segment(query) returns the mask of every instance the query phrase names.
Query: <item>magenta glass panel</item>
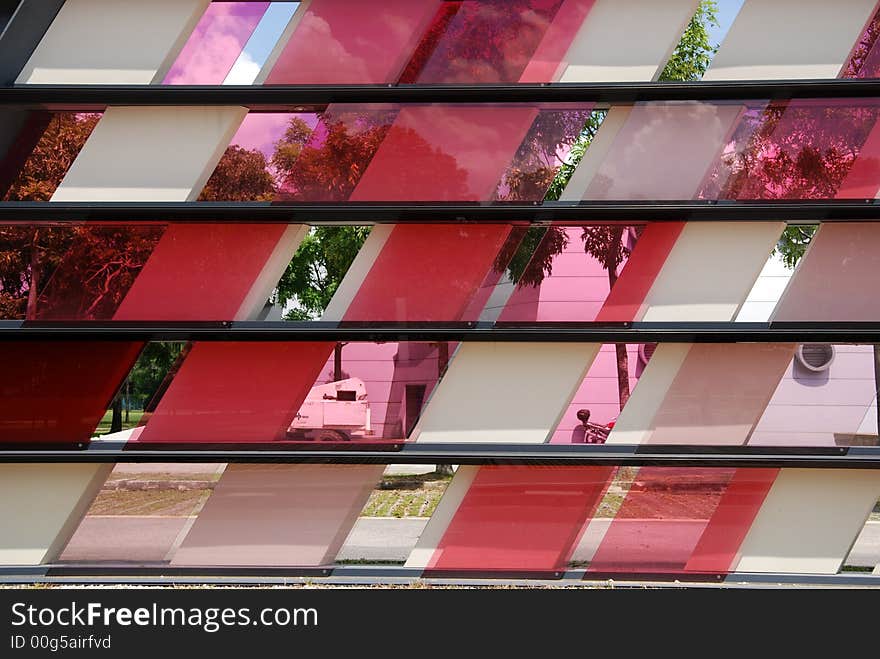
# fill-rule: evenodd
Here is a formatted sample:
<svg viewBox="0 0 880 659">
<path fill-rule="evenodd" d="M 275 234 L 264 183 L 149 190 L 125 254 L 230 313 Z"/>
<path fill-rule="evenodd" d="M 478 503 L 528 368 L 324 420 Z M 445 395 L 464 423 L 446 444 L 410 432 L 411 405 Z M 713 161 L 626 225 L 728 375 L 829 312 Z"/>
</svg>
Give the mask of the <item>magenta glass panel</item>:
<svg viewBox="0 0 880 659">
<path fill-rule="evenodd" d="M 112 318 L 164 232 L 164 227 L 144 225 L 138 226 L 0 226 L 0 319 L 58 320 L 107 320 Z"/>
<path fill-rule="evenodd" d="M 417 45 L 420 36 L 441 4 L 440 0 L 388 0 L 378 3 L 343 0 L 312 0 L 268 76 L 265 84 L 377 84 L 397 81 L 401 70 Z"/>
<path fill-rule="evenodd" d="M 2 201 L 48 201 L 64 178 L 100 118 L 100 113 L 55 112 L 48 114 L 39 114 L 26 124 L 20 132 L 13 147 L 2 164 L 4 185 Z"/>
<path fill-rule="evenodd" d="M 632 470 L 624 471 L 612 484 L 609 492 L 624 490 L 623 500 L 610 523 L 603 521 L 605 532 L 589 562 L 589 572 L 663 572 L 684 570 L 720 503 L 723 495 L 736 470 L 724 468 L 699 468 L 641 467 L 632 474 Z M 600 526 L 595 518 L 591 525 Z"/>
<path fill-rule="evenodd" d="M 168 85 L 218 85 L 223 82 L 271 2 L 212 2 L 205 11 L 162 83 Z"/>
<path fill-rule="evenodd" d="M 449 2 L 438 12 L 407 65 L 400 81 L 406 83 L 463 83 L 518 82 L 563 2 L 559 0 L 466 0 L 462 2 Z M 567 30 L 554 35 L 562 42 L 573 37 L 575 32 Z"/>
<path fill-rule="evenodd" d="M 508 269 L 508 275 L 515 284 L 498 317 L 499 321 L 525 322 L 532 321 L 577 321 L 582 322 L 595 320 L 637 242 L 641 227 L 603 226 L 565 227 L 555 226 L 548 229 L 525 265 L 513 260 Z"/>
<path fill-rule="evenodd" d="M 880 46 L 878 46 L 878 36 L 880 36 L 880 11 L 877 11 L 867 23 L 853 51 L 838 77 L 843 78 L 873 78 L 880 77 Z"/>
<path fill-rule="evenodd" d="M 880 113 L 880 101 L 873 99 L 829 99 L 820 101 L 798 100 L 749 107 L 728 139 L 699 196 L 706 199 L 830 199 L 841 196 L 838 191 L 857 162 Z"/>
</svg>

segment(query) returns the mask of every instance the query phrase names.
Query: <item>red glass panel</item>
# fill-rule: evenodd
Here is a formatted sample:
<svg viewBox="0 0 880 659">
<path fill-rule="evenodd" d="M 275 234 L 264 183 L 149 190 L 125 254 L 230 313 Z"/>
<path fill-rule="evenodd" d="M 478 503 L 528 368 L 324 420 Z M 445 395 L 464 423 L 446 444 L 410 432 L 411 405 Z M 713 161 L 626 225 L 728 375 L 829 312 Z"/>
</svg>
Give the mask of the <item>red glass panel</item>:
<svg viewBox="0 0 880 659">
<path fill-rule="evenodd" d="M 610 467 L 485 466 L 480 469 L 447 529 L 428 565 L 428 570 L 508 570 L 553 571 L 565 568 L 586 522 L 594 513 L 605 492 L 614 470 Z"/>
<path fill-rule="evenodd" d="M 195 344 L 139 437 L 139 441 L 174 442 L 227 442 L 272 441 L 286 438 L 286 432 L 332 348 L 333 343 L 305 342 L 293 343 L 204 342 Z"/>
<path fill-rule="evenodd" d="M 0 442 L 86 442 L 89 438 L 142 347 L 141 343 L 88 341 L 7 341 L 0 344 L 0 362 L 3 366 L 0 376 Z"/>
<path fill-rule="evenodd" d="M 401 110 L 352 195 L 351 201 L 476 201 L 489 199 L 536 116 L 538 110 L 521 107 L 457 107 L 425 106 L 421 107 L 405 107 Z"/>
</svg>

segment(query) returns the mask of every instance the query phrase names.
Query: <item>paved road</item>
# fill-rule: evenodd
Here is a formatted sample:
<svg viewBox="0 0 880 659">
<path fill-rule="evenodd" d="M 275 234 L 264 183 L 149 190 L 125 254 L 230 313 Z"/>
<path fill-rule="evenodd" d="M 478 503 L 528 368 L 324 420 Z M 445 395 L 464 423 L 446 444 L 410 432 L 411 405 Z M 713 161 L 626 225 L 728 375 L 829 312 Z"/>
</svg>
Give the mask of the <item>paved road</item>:
<svg viewBox="0 0 880 659">
<path fill-rule="evenodd" d="M 182 517 L 90 516 L 85 519 L 62 555 L 62 560 L 163 561 L 188 518 Z M 426 518 L 360 518 L 341 550 L 338 560 L 354 560 L 358 559 L 404 561 L 427 523 Z M 639 528 L 639 544 L 651 546 L 654 557 L 658 559 L 664 556 L 675 558 L 674 540 L 700 532 L 695 521 L 682 520 L 675 522 L 665 521 Z M 847 562 L 850 566 L 871 567 L 880 562 L 880 522 L 873 521 L 868 523 L 857 540 Z M 574 561 L 586 561 L 590 559 L 603 536 L 610 520 L 597 520 L 589 526 L 573 556 Z"/>
</svg>

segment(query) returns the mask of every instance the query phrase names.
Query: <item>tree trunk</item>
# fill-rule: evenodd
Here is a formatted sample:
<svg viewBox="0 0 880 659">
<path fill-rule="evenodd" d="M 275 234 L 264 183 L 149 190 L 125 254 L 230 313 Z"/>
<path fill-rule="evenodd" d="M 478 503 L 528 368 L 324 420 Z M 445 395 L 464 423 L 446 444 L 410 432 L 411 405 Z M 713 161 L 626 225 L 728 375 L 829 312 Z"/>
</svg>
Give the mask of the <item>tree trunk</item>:
<svg viewBox="0 0 880 659">
<path fill-rule="evenodd" d="M 112 404 L 112 412 L 110 432 L 113 433 L 122 431 L 122 395 L 117 395 Z"/>
<path fill-rule="evenodd" d="M 130 379 L 126 377 L 125 386 L 125 424 L 130 424 L 130 412 L 131 408 L 130 391 Z"/>
<path fill-rule="evenodd" d="M 337 342 L 334 348 L 334 381 L 339 381 L 343 379 L 342 362 L 342 350 L 345 344 L 341 342 Z"/>
<path fill-rule="evenodd" d="M 41 274 L 42 264 L 39 255 L 39 248 L 38 244 L 39 234 L 39 228 L 34 233 L 32 243 L 30 276 L 26 312 L 26 319 L 32 320 L 36 318 L 39 282 Z"/>
<path fill-rule="evenodd" d="M 438 475 L 445 476 L 452 476 L 454 472 L 453 473 L 452 465 L 447 463 L 436 464 L 434 473 Z"/>
<path fill-rule="evenodd" d="M 630 395 L 628 368 L 628 356 L 626 344 L 615 343 L 618 385 L 619 405 L 621 412 Z M 609 289 L 613 288 L 618 278 L 616 271 L 619 264 L 616 257 L 619 251 L 619 244 L 622 237 L 622 228 L 618 228 L 610 242 L 605 265 L 607 270 L 609 282 Z"/>
</svg>

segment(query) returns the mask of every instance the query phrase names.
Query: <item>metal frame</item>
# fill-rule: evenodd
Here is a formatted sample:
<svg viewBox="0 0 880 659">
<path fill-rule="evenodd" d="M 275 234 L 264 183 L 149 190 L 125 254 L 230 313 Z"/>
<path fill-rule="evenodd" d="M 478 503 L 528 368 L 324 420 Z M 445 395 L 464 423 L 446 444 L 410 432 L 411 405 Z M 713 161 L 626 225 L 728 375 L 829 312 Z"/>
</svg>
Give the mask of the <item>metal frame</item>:
<svg viewBox="0 0 880 659">
<path fill-rule="evenodd" d="M 665 445 L 554 445 L 432 443 L 428 444 L 400 441 L 353 442 L 323 445 L 314 441 L 210 444 L 142 442 L 130 443 L 107 440 L 96 440 L 89 443 L 50 444 L 44 443 L 0 443 L 0 463 L 144 463 L 183 462 L 325 464 L 428 464 L 445 463 L 475 465 L 621 466 L 772 467 L 789 467 L 873 469 L 880 468 L 880 447 L 776 447 Z"/>
<path fill-rule="evenodd" d="M 664 82 L 550 83 L 526 84 L 450 84 L 294 85 L 56 85 L 31 84 L 0 88 L 0 106 L 14 105 L 81 111 L 113 105 L 242 105 L 254 110 L 312 111 L 332 103 L 584 103 L 613 104 L 655 101 L 781 100 L 815 98 L 860 98 L 880 96 L 880 81 L 873 79 L 798 79 L 790 80 Z"/>
<path fill-rule="evenodd" d="M 532 323 L 479 321 L 471 322 L 410 322 L 238 321 L 173 322 L 165 321 L 88 321 L 72 322 L 0 320 L 0 340 L 10 341 L 91 340 L 147 341 L 357 341 L 368 342 L 413 341 L 542 342 L 652 343 L 657 342 L 690 343 L 775 342 L 880 343 L 880 322 L 536 322 Z"/>
<path fill-rule="evenodd" d="M 156 223 L 289 223 L 346 225 L 452 223 L 503 223 L 520 226 L 558 224 L 641 224 L 660 221 L 784 221 L 792 224 L 815 224 L 819 222 L 880 220 L 880 199 L 855 199 L 851 200 L 769 201 L 638 201 L 582 202 L 392 203 L 355 202 L 335 203 L 264 202 L 0 202 L 0 223 L 105 223 L 128 224 L 137 222 Z"/>
</svg>

